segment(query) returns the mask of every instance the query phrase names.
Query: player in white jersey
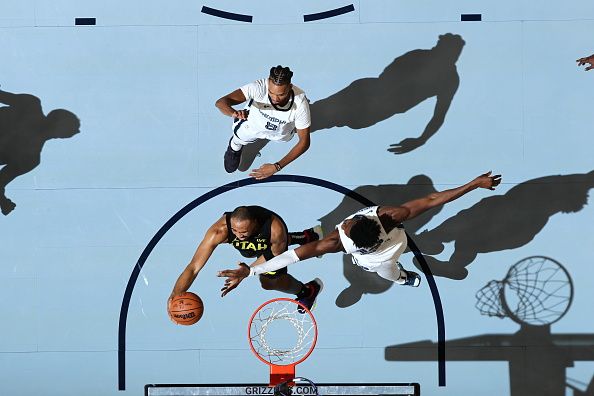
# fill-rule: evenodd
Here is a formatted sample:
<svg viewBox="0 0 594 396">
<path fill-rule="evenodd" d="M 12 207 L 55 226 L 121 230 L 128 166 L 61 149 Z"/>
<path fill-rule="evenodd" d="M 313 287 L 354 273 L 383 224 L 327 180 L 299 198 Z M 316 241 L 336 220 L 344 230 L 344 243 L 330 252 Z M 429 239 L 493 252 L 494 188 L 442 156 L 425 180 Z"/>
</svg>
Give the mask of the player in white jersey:
<svg viewBox="0 0 594 396">
<path fill-rule="evenodd" d="M 223 289 L 226 293 L 236 287 L 246 277 L 270 271 L 313 257 L 328 253 L 343 252 L 352 255 L 353 262 L 368 271 L 375 272 L 382 277 L 403 285 L 416 286 L 420 285 L 420 276 L 414 272 L 404 270 L 398 262 L 399 257 L 407 247 L 407 241 L 402 222 L 412 219 L 430 209 L 456 199 L 477 188 L 494 189 L 501 181 L 501 175 L 492 176 L 490 171 L 459 187 L 439 192 L 432 193 L 422 198 L 410 201 L 396 207 L 384 206 L 376 206 L 363 209 L 345 219 L 330 233 L 322 239 L 285 252 L 268 261 L 249 266 L 242 263 L 238 269 L 219 271 L 218 276 L 227 278 Z"/>
<path fill-rule="evenodd" d="M 267 163 L 252 171 L 249 175 L 257 179 L 264 179 L 279 171 L 297 158 L 309 148 L 311 117 L 308 101 L 303 90 L 291 84 L 293 73 L 288 67 L 279 66 L 271 68 L 269 77 L 257 80 L 253 83 L 247 84 L 216 101 L 216 105 L 223 114 L 233 117 L 233 133 L 224 157 L 225 170 L 229 173 L 234 172 L 239 166 L 243 147 L 260 139 L 267 139 L 273 141 L 290 141 L 296 133 L 299 139 L 296 145 L 281 159 L 273 164 Z M 244 110 L 235 110 L 232 106 L 247 102 Z"/>
</svg>

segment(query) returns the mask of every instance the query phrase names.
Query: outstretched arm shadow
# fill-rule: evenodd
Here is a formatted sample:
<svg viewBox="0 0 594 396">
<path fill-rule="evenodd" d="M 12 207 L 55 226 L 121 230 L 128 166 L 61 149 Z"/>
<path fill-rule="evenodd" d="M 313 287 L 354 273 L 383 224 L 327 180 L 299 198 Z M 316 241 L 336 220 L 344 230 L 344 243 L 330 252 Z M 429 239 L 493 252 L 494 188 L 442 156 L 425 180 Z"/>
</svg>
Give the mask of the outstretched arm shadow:
<svg viewBox="0 0 594 396">
<path fill-rule="evenodd" d="M 464 279 L 467 275 L 467 268 L 475 259 L 479 253 L 485 253 L 513 249 L 526 245 L 542 230 L 552 216 L 559 213 L 577 213 L 587 204 L 589 190 L 594 187 L 594 171 L 583 174 L 557 175 L 533 179 L 517 185 L 503 195 L 485 198 L 470 208 L 461 211 L 432 230 L 422 232 L 414 237 L 434 275 L 456 279 Z M 442 253 L 446 242 L 454 242 L 454 252 L 448 260 L 442 261 L 430 256 Z"/>
</svg>

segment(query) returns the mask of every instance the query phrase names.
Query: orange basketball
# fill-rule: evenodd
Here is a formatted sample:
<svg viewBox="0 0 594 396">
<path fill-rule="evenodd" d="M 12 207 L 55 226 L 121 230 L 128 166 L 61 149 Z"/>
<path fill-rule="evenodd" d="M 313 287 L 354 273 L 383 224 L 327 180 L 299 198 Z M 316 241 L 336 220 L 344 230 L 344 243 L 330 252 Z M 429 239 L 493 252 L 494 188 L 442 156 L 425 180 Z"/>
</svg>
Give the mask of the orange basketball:
<svg viewBox="0 0 594 396">
<path fill-rule="evenodd" d="M 174 297 L 170 303 L 170 316 L 177 324 L 184 325 L 192 325 L 199 321 L 202 317 L 204 308 L 202 300 L 199 296 L 191 292 L 185 292 L 178 296 Z"/>
</svg>

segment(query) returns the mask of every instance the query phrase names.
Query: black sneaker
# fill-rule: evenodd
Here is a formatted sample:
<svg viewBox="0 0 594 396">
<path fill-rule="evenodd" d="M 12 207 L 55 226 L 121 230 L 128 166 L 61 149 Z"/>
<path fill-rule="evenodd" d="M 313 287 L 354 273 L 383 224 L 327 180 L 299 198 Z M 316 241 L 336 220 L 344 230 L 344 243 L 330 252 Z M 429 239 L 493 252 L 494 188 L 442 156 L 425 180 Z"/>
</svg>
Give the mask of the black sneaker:
<svg viewBox="0 0 594 396">
<path fill-rule="evenodd" d="M 419 274 L 415 272 L 405 270 L 400 263 L 397 263 L 398 266 L 400 270 L 406 274 L 406 278 L 403 284 L 404 285 L 413 287 L 417 287 L 419 286 L 421 282 L 421 278 Z"/>
<path fill-rule="evenodd" d="M 300 246 L 301 245 L 314 241 L 317 241 L 323 238 L 323 231 L 321 226 L 319 225 L 314 226 L 314 227 L 304 230 L 303 233 L 305 237 L 304 240 L 299 242 Z"/>
<path fill-rule="evenodd" d="M 308 289 L 308 291 L 306 295 L 302 297 L 296 299 L 296 301 L 304 305 L 310 311 L 314 309 L 317 297 L 323 288 L 323 282 L 319 278 L 315 278 L 315 279 L 305 284 Z M 300 305 L 297 309 L 299 313 L 304 314 L 307 312 Z"/>
<path fill-rule="evenodd" d="M 235 172 L 238 168 L 240 163 L 242 150 L 243 148 L 238 151 L 233 150 L 231 147 L 231 139 L 224 156 L 224 165 L 226 172 L 231 173 Z"/>
</svg>

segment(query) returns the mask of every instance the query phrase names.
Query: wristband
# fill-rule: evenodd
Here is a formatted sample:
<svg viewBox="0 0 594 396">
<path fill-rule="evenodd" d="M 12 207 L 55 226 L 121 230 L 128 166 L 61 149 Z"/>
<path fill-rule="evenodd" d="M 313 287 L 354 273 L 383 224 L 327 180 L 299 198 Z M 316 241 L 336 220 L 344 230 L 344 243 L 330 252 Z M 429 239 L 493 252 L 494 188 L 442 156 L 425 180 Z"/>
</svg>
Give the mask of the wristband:
<svg viewBox="0 0 594 396">
<path fill-rule="evenodd" d="M 275 164 L 274 162 L 274 165 L 276 169 L 277 172 L 281 170 L 282 169 L 282 165 L 281 167 L 280 163 L 276 162 Z"/>
</svg>

